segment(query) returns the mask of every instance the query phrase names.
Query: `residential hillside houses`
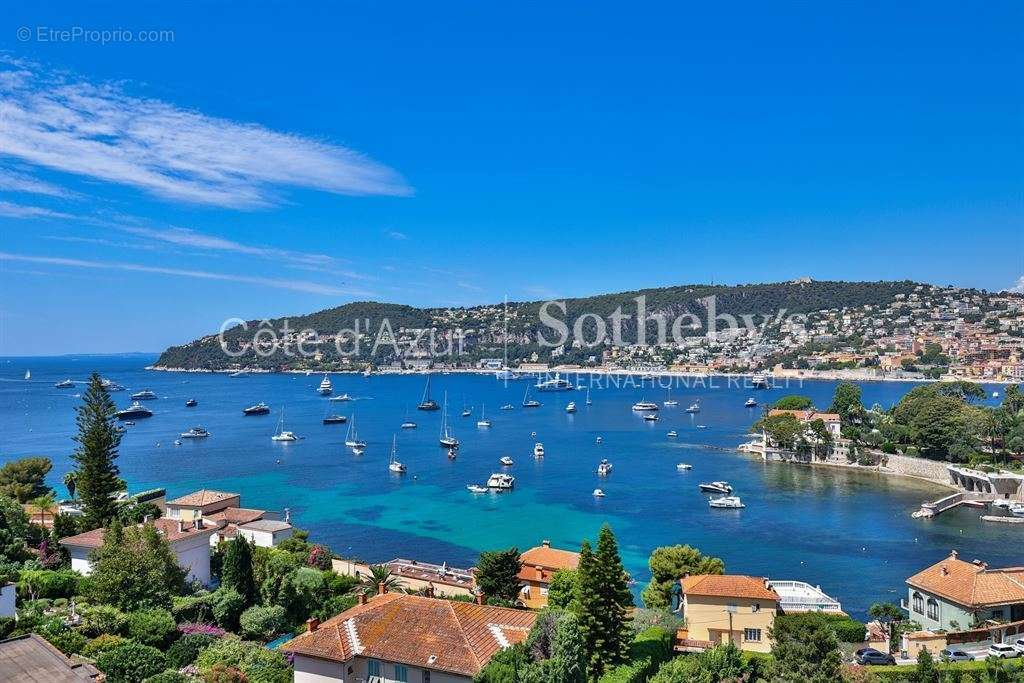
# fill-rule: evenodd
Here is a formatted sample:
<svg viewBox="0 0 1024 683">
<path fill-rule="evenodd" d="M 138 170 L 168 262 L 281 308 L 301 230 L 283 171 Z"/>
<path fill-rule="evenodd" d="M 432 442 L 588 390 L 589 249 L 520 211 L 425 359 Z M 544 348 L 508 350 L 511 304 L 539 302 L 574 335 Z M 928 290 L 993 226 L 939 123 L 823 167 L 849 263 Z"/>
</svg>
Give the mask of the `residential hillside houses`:
<svg viewBox="0 0 1024 683">
<path fill-rule="evenodd" d="M 413 592 L 423 591 L 436 596 L 457 597 L 475 597 L 475 583 L 472 569 L 464 569 L 408 559 L 395 559 L 381 564 L 387 569 L 400 581 L 403 589 Z M 362 579 L 371 575 L 371 568 L 369 564 L 352 560 L 334 559 L 331 567 L 336 573 Z"/>
<path fill-rule="evenodd" d="M 769 632 L 780 609 L 780 597 L 766 578 L 738 575 L 695 575 L 682 577 L 679 583 L 681 590 L 681 615 L 685 622 L 684 632 L 678 635 L 684 649 L 701 650 L 731 642 L 742 650 L 753 652 L 769 652 L 771 648 Z"/>
<path fill-rule="evenodd" d="M 548 591 L 552 577 L 557 571 L 565 569 L 576 569 L 579 562 L 579 553 L 553 548 L 548 540 L 544 540 L 541 545 L 524 551 L 521 555 L 522 568 L 518 576 L 522 584 L 520 599 L 523 605 L 529 608 L 540 609 L 548 605 Z"/>
<path fill-rule="evenodd" d="M 404 683 L 451 683 L 471 681 L 499 650 L 524 641 L 536 618 L 536 612 L 383 591 L 371 598 L 361 597 L 360 604 L 321 623 L 310 619 L 306 631 L 281 646 L 281 650 L 294 656 L 294 683 L 351 683 L 367 681 L 400 681 Z"/>
</svg>

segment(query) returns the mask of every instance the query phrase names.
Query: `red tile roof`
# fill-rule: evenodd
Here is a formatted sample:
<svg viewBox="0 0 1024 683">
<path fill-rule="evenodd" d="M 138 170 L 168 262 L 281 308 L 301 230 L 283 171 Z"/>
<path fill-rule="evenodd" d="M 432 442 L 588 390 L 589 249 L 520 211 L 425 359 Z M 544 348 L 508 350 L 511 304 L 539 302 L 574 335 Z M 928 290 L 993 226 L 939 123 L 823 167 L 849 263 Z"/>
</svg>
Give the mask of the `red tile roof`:
<svg viewBox="0 0 1024 683">
<path fill-rule="evenodd" d="M 224 501 L 236 497 L 240 497 L 239 493 L 232 493 L 203 489 L 183 496 L 166 503 L 167 506 L 190 507 L 202 507 L 210 504 Z"/>
<path fill-rule="evenodd" d="M 521 554 L 522 568 L 519 575 L 520 580 L 537 580 L 536 566 L 542 567 L 544 576 L 549 578 L 549 575 L 560 569 L 577 569 L 579 561 L 579 553 L 553 548 L 545 544 L 529 549 Z"/>
<path fill-rule="evenodd" d="M 500 649 L 524 641 L 537 615 L 532 612 L 395 593 L 387 593 L 370 599 L 366 604 L 356 606 L 324 622 L 315 631 L 302 634 L 281 646 L 282 651 L 345 662 L 356 655 L 471 677 L 477 674 Z"/>
<path fill-rule="evenodd" d="M 767 587 L 765 579 L 756 577 L 741 575 L 692 575 L 679 580 L 684 595 L 688 595 L 767 600 L 778 602 L 780 598 L 775 591 Z"/>
<path fill-rule="evenodd" d="M 232 524 L 243 524 L 262 519 L 266 512 L 264 510 L 229 507 L 204 516 L 207 520 L 222 521 Z"/>
<path fill-rule="evenodd" d="M 945 598 L 965 607 L 981 607 L 1024 602 L 1024 566 L 999 569 L 991 569 L 982 563 L 967 562 L 959 559 L 955 550 L 950 556 L 907 579 L 908 585 Z"/>
<path fill-rule="evenodd" d="M 151 522 L 164 538 L 172 543 L 189 537 L 206 534 L 211 534 L 218 529 L 218 524 L 209 522 L 205 523 L 203 528 L 197 528 L 194 523 L 184 523 L 179 531 L 179 521 L 166 518 L 161 518 Z M 60 543 L 66 546 L 96 548 L 101 547 L 106 529 L 100 528 L 61 539 Z"/>
</svg>

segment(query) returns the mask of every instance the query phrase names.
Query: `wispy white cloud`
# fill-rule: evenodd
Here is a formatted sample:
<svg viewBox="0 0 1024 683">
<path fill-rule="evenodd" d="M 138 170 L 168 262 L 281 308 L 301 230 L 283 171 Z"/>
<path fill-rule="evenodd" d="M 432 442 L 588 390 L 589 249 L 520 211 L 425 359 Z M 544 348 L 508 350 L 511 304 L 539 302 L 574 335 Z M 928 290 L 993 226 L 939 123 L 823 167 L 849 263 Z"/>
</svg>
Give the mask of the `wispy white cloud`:
<svg viewBox="0 0 1024 683">
<path fill-rule="evenodd" d="M 273 131 L 260 125 L 217 118 L 155 99 L 145 99 L 128 94 L 122 84 L 94 83 L 51 72 L 30 63 L 0 60 L 0 154 L 32 164 L 95 179 L 135 187 L 165 199 L 243 209 L 272 206 L 281 202 L 280 187 L 299 187 L 346 195 L 410 195 L 412 190 L 394 170 L 349 148 L 301 135 Z"/>
<path fill-rule="evenodd" d="M 1014 284 L 1009 287 L 1006 291 L 1016 293 L 1024 293 L 1024 276 L 1020 276 Z"/>
<path fill-rule="evenodd" d="M 468 291 L 479 292 L 485 291 L 482 287 L 473 284 L 469 282 L 463 281 L 459 281 L 455 284 L 460 288 Z"/>
<path fill-rule="evenodd" d="M 0 191 L 15 192 L 22 192 L 61 198 L 70 198 L 77 197 L 77 194 L 67 189 L 39 179 L 27 174 L 5 169 L 0 169 Z"/>
<path fill-rule="evenodd" d="M 408 239 L 408 235 L 402 232 L 394 230 L 390 230 L 385 232 L 386 236 L 394 240 L 403 241 Z"/>
<path fill-rule="evenodd" d="M 75 217 L 69 214 L 52 210 L 42 207 L 20 204 L 4 201 L 0 201 L 0 216 L 23 219 L 38 218 L 67 219 L 75 219 Z"/>
<path fill-rule="evenodd" d="M 168 275 L 187 278 L 235 282 L 328 296 L 374 296 L 373 292 L 306 281 L 231 274 L 197 270 L 172 268 L 131 263 L 87 260 L 70 258 L 26 255 L 0 252 L 0 261 L 10 261 L 67 267 L 138 272 Z"/>
</svg>

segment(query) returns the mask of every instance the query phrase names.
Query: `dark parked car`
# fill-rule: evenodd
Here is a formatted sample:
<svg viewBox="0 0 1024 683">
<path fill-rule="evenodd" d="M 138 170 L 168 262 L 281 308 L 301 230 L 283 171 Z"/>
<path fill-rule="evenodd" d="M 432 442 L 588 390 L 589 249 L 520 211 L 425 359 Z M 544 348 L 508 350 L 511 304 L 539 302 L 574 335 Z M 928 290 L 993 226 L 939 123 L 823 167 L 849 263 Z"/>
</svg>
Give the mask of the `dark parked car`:
<svg viewBox="0 0 1024 683">
<path fill-rule="evenodd" d="M 855 660 L 858 664 L 865 665 L 891 665 L 895 664 L 895 660 L 893 656 L 887 653 L 882 652 L 872 648 L 867 648 L 859 650 L 855 653 Z"/>
</svg>

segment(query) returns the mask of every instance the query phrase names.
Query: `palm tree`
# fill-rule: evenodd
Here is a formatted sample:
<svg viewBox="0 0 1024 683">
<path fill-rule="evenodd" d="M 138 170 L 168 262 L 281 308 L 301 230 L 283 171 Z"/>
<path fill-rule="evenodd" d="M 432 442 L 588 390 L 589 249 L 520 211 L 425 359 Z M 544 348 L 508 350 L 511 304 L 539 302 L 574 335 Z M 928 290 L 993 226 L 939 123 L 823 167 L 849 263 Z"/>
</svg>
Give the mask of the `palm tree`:
<svg viewBox="0 0 1024 683">
<path fill-rule="evenodd" d="M 63 476 L 63 483 L 69 492 L 72 499 L 74 500 L 77 482 L 77 471 L 70 471 Z"/>
<path fill-rule="evenodd" d="M 53 513 L 53 508 L 55 501 L 54 494 L 51 492 L 37 497 L 30 502 L 39 509 L 40 519 L 39 523 L 41 527 L 45 527 L 45 513 Z"/>
<path fill-rule="evenodd" d="M 404 585 L 400 579 L 392 573 L 390 569 L 384 565 L 371 565 L 369 568 L 369 573 L 362 576 L 360 584 L 353 589 L 353 593 L 362 594 L 368 596 L 376 595 L 379 591 L 380 584 L 383 584 L 385 590 L 389 592 L 404 592 Z"/>
</svg>

